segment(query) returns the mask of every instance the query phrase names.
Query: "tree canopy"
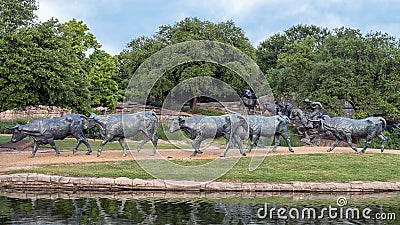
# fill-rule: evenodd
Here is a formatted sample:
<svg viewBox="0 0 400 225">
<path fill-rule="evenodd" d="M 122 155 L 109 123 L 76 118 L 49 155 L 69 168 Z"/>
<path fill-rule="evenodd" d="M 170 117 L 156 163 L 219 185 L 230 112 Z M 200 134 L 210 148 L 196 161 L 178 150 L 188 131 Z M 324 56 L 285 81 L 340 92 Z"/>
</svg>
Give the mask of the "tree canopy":
<svg viewBox="0 0 400 225">
<path fill-rule="evenodd" d="M 328 114 L 337 115 L 343 115 L 344 101 L 348 102 L 356 111 L 353 117 L 363 117 L 377 115 L 381 115 L 392 118 L 400 118 L 400 106 L 399 41 L 389 35 L 378 32 L 372 32 L 364 35 L 358 30 L 343 27 L 334 29 L 330 31 L 312 26 L 304 26 L 300 25 L 293 27 L 281 34 L 274 35 L 260 44 L 257 50 L 258 63 L 266 75 L 277 98 L 293 99 L 297 104 L 301 105 L 302 99 L 311 98 L 315 101 L 319 101 L 327 107 Z"/>
<path fill-rule="evenodd" d="M 150 56 L 156 52 L 168 46 L 187 41 L 196 40 L 205 40 L 216 41 L 231 45 L 237 48 L 255 60 L 255 49 L 248 40 L 241 28 L 237 27 L 232 21 L 221 22 L 216 24 L 208 21 L 202 21 L 197 18 L 187 18 L 173 25 L 166 25 L 160 26 L 159 30 L 153 37 L 141 37 L 133 40 L 128 44 L 128 48 L 120 55 L 123 67 L 122 71 L 126 79 L 130 79 L 138 67 Z M 231 85 L 236 91 L 241 92 L 245 87 L 245 81 L 234 72 L 222 66 L 208 62 L 188 62 L 177 66 L 166 72 L 154 86 L 151 93 L 151 96 L 162 101 L 173 87 L 184 81 L 194 77 L 203 76 L 213 77 L 223 81 Z M 200 97 L 193 82 L 191 85 L 182 85 L 188 95 L 194 96 L 192 103 L 194 105 L 197 97 Z M 211 83 L 202 86 L 207 88 L 207 92 L 217 96 L 224 93 L 219 90 L 214 90 Z M 202 81 L 207 83 L 207 80 Z"/>
<path fill-rule="evenodd" d="M 0 2 L 0 28 L 2 33 L 0 37 L 0 91 L 0 111 L 31 105 L 54 105 L 71 109 L 77 112 L 85 112 L 90 111 L 92 107 L 101 104 L 114 108 L 116 102 L 122 98 L 116 89 L 116 82 L 111 79 L 119 70 L 119 63 L 117 59 L 104 52 L 97 51 L 101 46 L 85 24 L 81 21 L 72 20 L 62 24 L 54 18 L 44 22 L 35 21 L 36 16 L 33 11 L 38 8 L 35 0 L 26 0 L 10 1 Z M 87 56 L 88 50 L 95 50 L 92 57 Z"/>
</svg>

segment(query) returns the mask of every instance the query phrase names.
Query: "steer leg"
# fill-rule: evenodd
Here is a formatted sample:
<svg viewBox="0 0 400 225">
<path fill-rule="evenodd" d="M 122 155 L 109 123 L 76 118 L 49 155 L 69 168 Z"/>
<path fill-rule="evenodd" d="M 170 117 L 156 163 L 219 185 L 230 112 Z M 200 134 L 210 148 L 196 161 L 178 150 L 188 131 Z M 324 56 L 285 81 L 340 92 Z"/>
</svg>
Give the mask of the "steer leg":
<svg viewBox="0 0 400 225">
<path fill-rule="evenodd" d="M 103 148 L 105 144 L 109 142 L 111 139 L 111 138 L 106 137 L 100 144 L 97 155 L 98 158 L 100 156 Z"/>
<path fill-rule="evenodd" d="M 153 151 L 151 155 L 156 155 L 156 150 L 158 142 L 158 139 L 155 132 L 154 131 L 151 139 L 151 141 L 153 145 Z"/>
<path fill-rule="evenodd" d="M 77 142 L 78 141 L 76 146 L 75 146 L 73 150 L 73 154 L 75 154 L 78 150 L 79 147 L 81 143 L 81 140 L 77 138 Z"/>
<path fill-rule="evenodd" d="M 149 133 L 149 132 L 142 131 L 144 138 L 140 144 L 138 145 L 137 150 L 139 153 L 144 144 L 151 140 L 153 147 L 153 152 L 149 155 L 153 156 L 156 155 L 156 149 L 158 141 L 158 139 L 155 132 L 154 131 Z"/>
<path fill-rule="evenodd" d="M 237 144 L 240 152 L 242 156 L 246 156 L 246 154 L 244 150 L 243 149 L 242 141 L 240 137 L 237 136 L 239 135 L 234 135 L 233 138 L 234 140 Z"/>
<path fill-rule="evenodd" d="M 260 136 L 256 135 L 252 135 L 251 143 L 247 151 L 247 153 L 251 152 L 251 151 L 255 144 L 257 144 L 257 142 Z"/>
<path fill-rule="evenodd" d="M 358 152 L 357 148 L 356 148 L 352 142 L 351 134 L 348 133 L 344 136 L 346 136 L 347 142 L 352 149 L 356 152 Z"/>
<path fill-rule="evenodd" d="M 226 147 L 224 151 L 220 154 L 220 157 L 225 157 L 227 153 L 231 146 L 232 142 L 232 139 L 234 138 L 230 138 L 228 133 L 227 135 L 226 133 L 225 137 L 226 141 Z"/>
<path fill-rule="evenodd" d="M 120 138 L 118 141 L 120 144 L 123 150 L 123 152 L 122 156 L 125 157 L 127 154 L 126 145 L 125 138 Z"/>
<path fill-rule="evenodd" d="M 56 153 L 55 155 L 57 158 L 60 154 L 60 152 L 54 141 L 54 139 L 49 139 L 48 142 L 53 148 L 54 149 Z"/>
<path fill-rule="evenodd" d="M 288 133 L 282 133 L 281 136 L 283 137 L 287 144 L 290 152 L 294 152 L 294 151 L 291 145 L 290 138 L 287 134 Z"/>
<path fill-rule="evenodd" d="M 382 141 L 381 148 L 381 152 L 385 151 L 384 150 L 384 147 L 387 141 L 387 138 L 381 133 L 377 135 L 379 139 L 380 138 Z"/>
<path fill-rule="evenodd" d="M 35 155 L 38 149 L 38 145 L 39 146 L 37 142 L 35 140 L 34 143 L 33 149 L 31 155 L 27 158 L 33 158 Z"/>
<path fill-rule="evenodd" d="M 336 139 L 330 148 L 328 148 L 327 152 L 331 152 L 338 144 L 340 141 L 340 139 L 336 137 Z"/>
<path fill-rule="evenodd" d="M 86 155 L 90 155 L 92 152 L 91 146 L 90 145 L 87 139 L 85 137 L 82 141 L 86 146 L 88 148 L 88 152 L 87 150 Z"/>
<path fill-rule="evenodd" d="M 194 140 L 192 144 L 192 146 L 195 150 L 192 154 L 191 156 L 193 157 L 197 155 L 197 154 L 201 154 L 203 153 L 200 149 L 201 142 L 205 139 L 200 135 L 198 136 L 194 139 Z"/>
<path fill-rule="evenodd" d="M 275 134 L 274 137 L 274 143 L 275 141 L 274 147 L 268 152 L 275 152 L 280 143 L 280 136 L 279 134 Z"/>
<path fill-rule="evenodd" d="M 367 136 L 366 139 L 366 143 L 364 147 L 362 148 L 361 153 L 364 153 L 367 148 L 368 148 L 371 143 L 374 136 L 375 136 L 374 132 L 373 134 Z"/>
<path fill-rule="evenodd" d="M 86 146 L 88 150 L 86 153 L 86 155 L 90 155 L 91 151 L 92 153 L 91 147 L 87 139 L 83 137 L 78 137 L 80 138 L 77 138 L 78 143 L 77 144 L 73 150 L 73 154 L 75 154 L 78 150 L 79 147 L 81 143 L 84 143 Z"/>
<path fill-rule="evenodd" d="M 86 155 L 90 155 L 92 152 L 91 146 L 90 145 L 87 139 L 83 134 L 83 132 L 80 138 L 80 142 L 83 143 L 84 143 L 88 150 L 86 153 Z"/>
<path fill-rule="evenodd" d="M 144 134 L 144 138 L 141 142 L 141 144 L 140 142 L 137 148 L 137 151 L 140 152 L 140 151 L 144 145 L 146 143 L 151 140 L 150 136 L 146 133 L 145 132 L 141 132 Z"/>
<path fill-rule="evenodd" d="M 234 146 L 236 142 L 236 146 L 237 145 L 242 156 L 246 156 L 246 154 L 243 150 L 242 144 L 240 139 L 237 135 L 233 135 L 231 138 L 227 137 L 226 138 L 227 142 L 226 143 L 226 147 L 223 153 L 220 154 L 220 157 L 225 157 L 227 153 L 231 146 L 232 145 Z"/>
</svg>

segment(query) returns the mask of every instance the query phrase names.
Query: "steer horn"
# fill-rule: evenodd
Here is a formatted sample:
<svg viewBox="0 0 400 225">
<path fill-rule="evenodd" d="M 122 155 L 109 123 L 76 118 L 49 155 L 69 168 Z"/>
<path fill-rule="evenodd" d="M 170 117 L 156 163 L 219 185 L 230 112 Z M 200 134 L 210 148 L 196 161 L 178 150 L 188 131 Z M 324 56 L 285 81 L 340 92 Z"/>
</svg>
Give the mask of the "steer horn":
<svg viewBox="0 0 400 225">
<path fill-rule="evenodd" d="M 98 116 L 94 113 L 90 113 L 90 116 L 86 119 L 95 119 L 96 116 Z"/>
<path fill-rule="evenodd" d="M 240 113 L 230 110 L 227 108 L 226 109 L 228 113 L 236 114 L 240 114 Z"/>
<path fill-rule="evenodd" d="M 11 127 L 5 126 L 6 129 L 13 130 L 18 129 L 20 126 L 20 124 L 16 124 L 15 126 Z"/>
</svg>

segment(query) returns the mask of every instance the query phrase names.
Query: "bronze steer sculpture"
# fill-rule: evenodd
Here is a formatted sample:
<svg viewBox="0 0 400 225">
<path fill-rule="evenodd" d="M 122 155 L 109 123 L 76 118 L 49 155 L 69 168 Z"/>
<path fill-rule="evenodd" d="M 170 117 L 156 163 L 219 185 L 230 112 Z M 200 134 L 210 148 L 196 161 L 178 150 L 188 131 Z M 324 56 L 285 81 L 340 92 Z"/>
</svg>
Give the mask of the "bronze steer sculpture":
<svg viewBox="0 0 400 225">
<path fill-rule="evenodd" d="M 140 133 L 144 135 L 143 141 L 138 145 L 137 149 L 138 153 L 146 142 L 151 141 L 153 145 L 153 150 L 152 155 L 156 155 L 156 148 L 158 141 L 156 134 L 156 123 L 157 119 L 155 111 L 149 110 L 151 111 L 144 111 L 131 114 L 119 114 L 101 115 L 91 114 L 84 126 L 86 130 L 87 129 L 91 129 L 97 126 L 100 128 L 101 135 L 103 136 L 103 139 L 98 150 L 97 156 L 100 156 L 103 148 L 106 143 L 118 140 L 123 150 L 123 156 L 125 157 L 127 154 L 125 138 L 129 137 L 133 137 Z"/>
<path fill-rule="evenodd" d="M 290 152 L 295 152 L 291 146 L 290 139 L 287 133 L 287 128 L 290 121 L 288 117 L 284 115 L 278 115 L 269 117 L 261 116 L 254 116 L 253 115 L 245 117 L 248 124 L 249 132 L 249 136 L 251 143 L 247 151 L 247 152 L 251 152 L 252 148 L 256 145 L 260 137 L 269 137 L 274 136 L 275 145 L 269 152 L 275 152 L 280 143 L 280 136 L 282 136 L 287 143 Z"/>
<path fill-rule="evenodd" d="M 329 152 L 333 150 L 341 140 L 346 140 L 352 149 L 357 152 L 357 148 L 353 145 L 352 140 L 354 138 L 366 138 L 366 145 L 362 149 L 360 153 L 364 153 L 365 151 L 371 143 L 374 136 L 376 136 L 382 140 L 381 148 L 381 152 L 385 151 L 384 150 L 384 146 L 388 139 L 382 134 L 382 130 L 386 127 L 386 122 L 384 118 L 380 117 L 370 117 L 363 119 L 353 119 L 342 117 L 336 117 L 330 118 L 326 116 L 320 120 L 315 120 L 321 122 L 321 128 L 325 130 L 329 131 L 334 135 L 336 139 L 331 147 L 327 151 Z"/>
<path fill-rule="evenodd" d="M 225 156 L 231 144 L 231 142 L 239 147 L 240 153 L 244 156 L 246 155 L 242 148 L 241 144 L 240 139 L 236 134 L 236 132 L 240 126 L 245 126 L 246 124 L 244 119 L 233 114 L 228 115 L 216 116 L 193 116 L 188 118 L 184 118 L 178 117 L 174 118 L 170 126 L 169 131 L 172 133 L 181 130 L 191 139 L 193 139 L 192 146 L 195 150 L 191 156 L 195 156 L 198 154 L 204 153 L 199 149 L 202 141 L 206 139 L 224 137 L 226 140 L 226 148 L 224 152 L 219 156 L 223 157 Z"/>
<path fill-rule="evenodd" d="M 73 149 L 73 153 L 76 153 L 80 144 L 83 143 L 87 146 L 88 150 L 86 154 L 89 155 L 92 151 L 90 145 L 88 141 L 84 135 L 82 129 L 82 118 L 86 118 L 84 115 L 76 114 L 69 115 L 57 118 L 44 118 L 38 119 L 31 121 L 25 125 L 16 124 L 14 127 L 8 128 L 13 131 L 13 133 L 11 141 L 15 143 L 23 139 L 28 136 L 34 139 L 34 146 L 31 154 L 28 158 L 33 158 L 38 150 L 39 145 L 50 144 L 56 152 L 55 156 L 59 156 L 60 152 L 54 141 L 55 140 L 62 140 L 71 135 L 75 137 L 78 141 L 77 146 Z"/>
</svg>

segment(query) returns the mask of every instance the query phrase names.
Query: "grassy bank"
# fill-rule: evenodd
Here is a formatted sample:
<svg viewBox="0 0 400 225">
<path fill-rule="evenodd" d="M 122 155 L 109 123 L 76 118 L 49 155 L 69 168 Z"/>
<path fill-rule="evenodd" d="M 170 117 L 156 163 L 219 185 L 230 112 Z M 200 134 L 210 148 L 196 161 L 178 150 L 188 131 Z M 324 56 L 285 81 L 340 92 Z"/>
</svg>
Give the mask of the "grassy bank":
<svg viewBox="0 0 400 225">
<path fill-rule="evenodd" d="M 237 164 L 227 173 L 217 180 L 223 181 L 264 182 L 312 181 L 315 182 L 337 181 L 341 182 L 356 181 L 400 181 L 400 155 L 388 154 L 361 154 L 318 154 L 296 155 L 277 155 L 265 158 L 264 162 L 255 171 L 249 171 L 249 165 L 251 158 L 241 158 Z M 124 162 L 79 164 L 69 165 L 44 166 L 37 168 L 7 172 L 7 173 L 32 172 L 50 174 L 66 175 L 79 177 L 83 176 L 94 177 L 123 177 L 148 179 L 153 177 L 141 168 L 137 162 L 129 161 Z M 194 166 L 212 161 L 208 160 L 174 161 L 184 166 Z M 233 159 L 224 159 L 227 160 L 235 160 Z M 167 168 L 159 168 L 162 170 Z"/>
</svg>

